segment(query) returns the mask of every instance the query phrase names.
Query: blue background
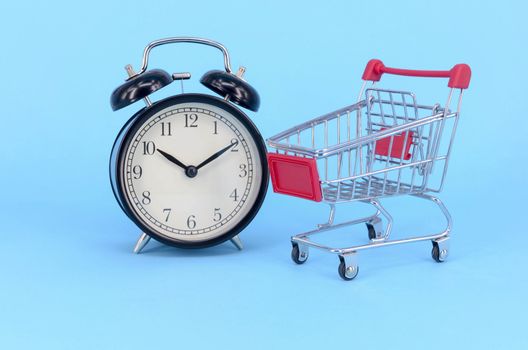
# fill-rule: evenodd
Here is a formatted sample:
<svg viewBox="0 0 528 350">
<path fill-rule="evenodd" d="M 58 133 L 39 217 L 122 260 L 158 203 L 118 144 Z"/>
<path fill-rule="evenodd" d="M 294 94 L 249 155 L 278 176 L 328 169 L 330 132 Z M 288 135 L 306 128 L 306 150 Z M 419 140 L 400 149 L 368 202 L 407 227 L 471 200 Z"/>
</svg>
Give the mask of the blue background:
<svg viewBox="0 0 528 350">
<path fill-rule="evenodd" d="M 527 349 L 526 328 L 527 299 L 526 158 L 525 148 L 528 119 L 525 114 L 527 7 L 520 1 L 359 2 L 310 2 L 188 1 L 88 1 L 2 1 L 0 27 L 2 76 L 1 107 L 0 294 L 0 349 L 300 348 L 448 348 Z M 242 64 L 247 67 L 246 79 L 261 92 L 262 110 L 251 115 L 265 137 L 318 115 L 355 102 L 364 65 L 371 58 L 379 58 L 392 67 L 447 69 L 460 61 L 472 65 L 473 78 L 462 107 L 462 114 L 445 191 L 440 194 L 455 219 L 449 262 L 437 264 L 430 259 L 430 242 L 360 252 L 360 276 L 350 283 L 339 280 L 336 256 L 313 251 L 307 264 L 298 267 L 290 261 L 290 236 L 325 220 L 328 209 L 323 205 L 270 193 L 257 217 L 242 235 L 246 250 L 238 252 L 228 243 L 207 250 L 184 251 L 151 243 L 140 257 L 130 253 L 139 231 L 120 210 L 111 194 L 106 165 L 115 135 L 140 103 L 115 113 L 109 107 L 110 92 L 125 79 L 124 64 L 131 63 L 138 69 L 143 47 L 153 39 L 185 35 L 208 37 L 224 43 L 230 51 L 235 68 Z M 219 53 L 208 48 L 183 45 L 154 50 L 150 67 L 194 72 L 193 80 L 185 84 L 186 91 L 207 92 L 197 81 L 204 71 L 222 66 Z M 411 198 L 401 197 L 384 201 L 396 220 L 394 232 L 415 234 L 440 230 L 444 222 L 435 209 Z M 447 92 L 445 81 L 423 82 L 413 79 L 387 77 L 382 86 L 412 89 L 423 103 L 443 102 Z M 338 208 L 338 220 L 363 214 L 362 203 Z M 154 100 L 181 91 L 176 83 L 153 96 Z M 354 235 L 342 232 L 335 237 L 352 244 Z M 363 227 L 356 229 L 355 238 L 365 238 Z"/>
</svg>

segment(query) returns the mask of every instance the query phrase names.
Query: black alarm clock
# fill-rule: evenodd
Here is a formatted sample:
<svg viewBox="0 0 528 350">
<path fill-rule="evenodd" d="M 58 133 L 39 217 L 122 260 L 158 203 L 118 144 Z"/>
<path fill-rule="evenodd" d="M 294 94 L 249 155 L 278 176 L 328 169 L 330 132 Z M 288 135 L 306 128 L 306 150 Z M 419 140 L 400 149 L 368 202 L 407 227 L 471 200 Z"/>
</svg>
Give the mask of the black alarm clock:
<svg viewBox="0 0 528 350">
<path fill-rule="evenodd" d="M 242 78 L 245 68 L 241 67 L 235 75 L 232 71 L 228 51 L 224 46 L 217 42 L 202 38 L 174 37 L 151 42 L 144 50 L 141 69 L 136 74 L 130 65 L 125 67 L 129 76 L 126 82 L 113 91 L 111 98 L 111 106 L 114 111 L 141 100 L 147 105 L 132 116 L 118 134 L 111 153 L 110 166 L 110 176 L 113 192 L 120 206 L 128 217 L 134 222 L 142 233 L 133 251 L 138 254 L 152 237 L 165 244 L 183 248 L 204 248 L 230 240 L 241 250 L 242 245 L 238 235 L 252 220 L 258 212 L 265 197 L 269 179 L 264 140 L 253 122 L 236 105 L 254 111 L 258 111 L 260 100 L 257 91 Z M 224 70 L 210 70 L 199 81 L 221 97 L 197 93 L 181 93 L 152 103 L 149 95 L 177 80 L 190 79 L 191 73 L 178 73 L 170 74 L 160 69 L 147 70 L 150 51 L 155 47 L 173 43 L 193 43 L 211 46 L 223 52 Z"/>
</svg>

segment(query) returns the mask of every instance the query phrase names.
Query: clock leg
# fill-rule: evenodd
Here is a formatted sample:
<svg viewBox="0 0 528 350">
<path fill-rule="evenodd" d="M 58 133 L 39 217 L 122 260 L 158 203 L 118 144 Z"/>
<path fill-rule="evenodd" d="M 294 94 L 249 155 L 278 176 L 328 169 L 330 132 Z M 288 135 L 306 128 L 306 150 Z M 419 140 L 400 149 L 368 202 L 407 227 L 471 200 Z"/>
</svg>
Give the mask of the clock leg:
<svg viewBox="0 0 528 350">
<path fill-rule="evenodd" d="M 151 238 L 150 236 L 144 233 L 142 233 L 137 241 L 133 251 L 135 254 L 139 254 L 141 251 L 147 244 Z"/>
<path fill-rule="evenodd" d="M 230 240 L 233 245 L 235 245 L 235 246 L 238 250 L 242 250 L 243 249 L 243 245 L 241 240 L 239 236 L 237 235 Z"/>
</svg>

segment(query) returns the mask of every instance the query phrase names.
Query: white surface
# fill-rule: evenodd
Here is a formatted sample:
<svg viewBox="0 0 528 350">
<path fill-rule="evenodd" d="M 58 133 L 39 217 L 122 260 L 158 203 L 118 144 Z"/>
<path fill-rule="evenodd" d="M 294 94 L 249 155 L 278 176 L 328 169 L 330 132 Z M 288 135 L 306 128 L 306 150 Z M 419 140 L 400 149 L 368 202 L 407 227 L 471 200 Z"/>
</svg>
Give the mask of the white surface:
<svg viewBox="0 0 528 350">
<path fill-rule="evenodd" d="M 233 228 L 250 210 L 257 197 L 261 181 L 262 169 L 256 146 L 249 132 L 236 118 L 220 108 L 201 103 L 184 103 L 167 108 L 153 115 L 135 135 L 127 152 L 123 177 L 126 182 L 126 193 L 133 204 L 133 208 L 145 224 L 162 235 L 180 240 L 193 241 L 203 241 L 219 236 Z M 229 145 L 234 138 L 240 143 L 227 151 L 218 158 L 199 169 L 196 177 L 190 178 L 185 175 L 185 170 L 167 159 L 157 151 L 150 155 L 145 155 L 143 142 L 154 142 L 156 149 L 160 149 L 172 155 L 186 165 L 196 166 L 218 151 Z M 198 114 L 197 126 L 193 128 L 190 118 L 186 127 L 186 114 Z M 142 175 L 138 180 L 131 169 L 137 165 L 142 167 Z M 165 123 L 166 133 L 170 122 L 171 135 L 162 136 L 162 123 Z M 232 195 L 235 188 L 238 197 L 235 201 Z M 143 193 L 149 194 L 150 202 L 144 198 Z M 246 166 L 247 174 L 243 176 L 245 172 L 241 167 Z M 213 133 L 217 121 L 217 134 Z"/>
</svg>

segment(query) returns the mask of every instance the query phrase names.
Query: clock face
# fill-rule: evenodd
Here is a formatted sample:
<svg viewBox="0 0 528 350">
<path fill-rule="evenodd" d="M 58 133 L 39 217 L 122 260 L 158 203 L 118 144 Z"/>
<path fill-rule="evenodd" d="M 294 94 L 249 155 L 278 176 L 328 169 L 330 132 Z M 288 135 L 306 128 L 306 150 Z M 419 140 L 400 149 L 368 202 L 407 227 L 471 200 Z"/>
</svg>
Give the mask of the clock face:
<svg viewBox="0 0 528 350">
<path fill-rule="evenodd" d="M 265 162 L 265 149 L 260 135 L 244 114 L 224 101 L 203 95 L 188 94 L 166 100 L 139 117 L 137 126 L 131 128 L 123 145 L 119 166 L 121 189 L 127 204 L 137 221 L 157 238 L 169 243 L 197 245 L 201 243 L 231 238 L 249 222 L 259 208 L 264 196 L 267 185 L 267 166 Z"/>
</svg>

